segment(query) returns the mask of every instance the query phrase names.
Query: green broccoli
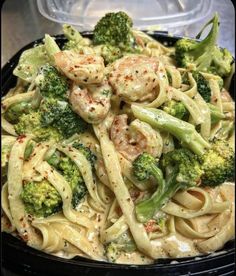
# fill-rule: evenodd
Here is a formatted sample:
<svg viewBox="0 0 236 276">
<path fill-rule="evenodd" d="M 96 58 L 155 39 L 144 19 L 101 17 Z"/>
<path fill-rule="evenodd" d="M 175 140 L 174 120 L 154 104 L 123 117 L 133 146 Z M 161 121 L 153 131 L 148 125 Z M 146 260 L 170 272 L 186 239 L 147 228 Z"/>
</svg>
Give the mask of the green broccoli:
<svg viewBox="0 0 236 276">
<path fill-rule="evenodd" d="M 119 47 L 114 46 L 110 45 L 103 45 L 101 49 L 101 56 L 103 57 L 105 64 L 107 64 L 111 63 L 120 58 L 123 56 L 122 52 Z"/>
<path fill-rule="evenodd" d="M 225 119 L 225 114 L 220 111 L 218 107 L 209 103 L 208 102 L 208 106 L 210 110 L 211 118 L 211 123 L 214 124 L 220 121 L 221 120 Z"/>
<path fill-rule="evenodd" d="M 184 119 L 189 113 L 185 106 L 182 102 L 178 102 L 174 100 L 170 100 L 170 101 L 164 103 L 164 105 L 162 107 L 163 110 L 167 113 L 175 117 L 180 119 Z"/>
<path fill-rule="evenodd" d="M 46 127 L 50 127 L 51 126 L 58 130 L 61 135 L 65 138 L 67 138 L 71 136 L 76 133 L 80 133 L 84 132 L 87 128 L 87 124 L 80 116 L 73 112 L 73 111 L 68 103 L 64 101 L 60 101 L 55 99 L 49 98 L 51 99 L 44 99 L 40 107 L 41 118 L 41 122 L 42 126 Z"/>
<path fill-rule="evenodd" d="M 76 207 L 81 200 L 85 195 L 87 193 L 87 189 L 82 176 L 80 172 L 78 167 L 76 165 L 70 158 L 60 154 L 57 150 L 56 152 L 55 151 L 47 160 L 47 162 L 51 165 L 63 175 L 71 187 L 72 191 L 72 204 L 73 208 L 77 208 Z"/>
<path fill-rule="evenodd" d="M 42 67 L 41 68 L 35 80 L 35 84 L 39 89 L 42 96 L 56 99 L 60 99 L 62 100 L 67 98 L 67 94 L 69 87 L 69 85 L 67 79 L 58 72 L 56 68 L 48 64 L 47 64 Z"/>
<path fill-rule="evenodd" d="M 153 193 L 151 197 L 145 200 L 138 203 L 135 208 L 137 219 L 141 222 L 145 222 L 152 218 L 156 212 L 160 210 L 167 201 L 180 189 L 185 189 L 189 187 L 194 186 L 200 179 L 202 172 L 201 168 L 196 156 L 187 149 L 177 149 L 166 154 L 164 156 L 161 161 L 162 168 L 166 170 L 166 179 L 163 178 L 162 170 L 157 166 L 153 157 L 146 153 L 141 154 L 134 160 L 133 165 L 133 171 L 135 176 L 140 180 L 147 179 L 152 175 L 157 181 L 158 185 L 157 190 Z"/>
<path fill-rule="evenodd" d="M 44 127 L 41 123 L 41 113 L 38 111 L 34 111 L 27 114 L 22 114 L 19 119 L 18 123 L 14 125 L 15 130 L 18 135 L 27 134 L 33 134 L 36 141 L 44 141 L 49 140 L 58 141 L 62 139 L 61 135 L 54 127 L 50 126 Z"/>
<path fill-rule="evenodd" d="M 148 123 L 155 128 L 168 132 L 177 138 L 181 144 L 191 150 L 200 158 L 202 166 L 203 174 L 202 182 L 206 185 L 219 185 L 230 178 L 232 176 L 234 160 L 234 151 L 225 140 L 219 142 L 209 143 L 204 140 L 199 133 L 197 133 L 193 125 L 178 119 L 164 112 L 164 111 L 152 108 L 144 108 L 136 105 L 132 105 L 131 108 L 135 116 L 139 119 Z M 212 163 L 212 168 L 210 171 L 210 166 Z M 215 178 L 210 178 L 210 176 L 214 176 Z M 206 180 L 208 176 L 209 180 Z"/>
<path fill-rule="evenodd" d="M 76 30 L 73 26 L 66 24 L 64 24 L 63 27 L 63 32 L 65 36 L 68 40 L 63 46 L 63 50 L 69 50 L 78 48 L 78 46 L 83 44 L 84 39 L 81 35 L 78 30 Z"/>
<path fill-rule="evenodd" d="M 132 48 L 133 45 L 135 40 L 133 35 L 132 32 L 132 27 L 133 23 L 130 17 L 125 13 L 121 11 L 120 12 L 114 13 L 108 13 L 103 17 L 99 20 L 94 29 L 93 42 L 96 45 L 102 44 L 106 44 L 119 47 L 120 49 Z"/>
<path fill-rule="evenodd" d="M 32 82 L 34 79 L 40 67 L 50 62 L 50 58 L 48 56 L 44 45 L 40 45 L 26 50 L 21 54 L 19 61 L 16 67 L 13 72 L 14 75 L 19 78 L 28 82 Z"/>
<path fill-rule="evenodd" d="M 28 160 L 33 151 L 33 150 L 36 145 L 36 143 L 32 140 L 28 142 L 26 146 L 26 148 L 24 154 L 24 160 Z"/>
<path fill-rule="evenodd" d="M 21 193 L 21 198 L 25 205 L 26 212 L 37 217 L 46 217 L 60 211 L 62 207 L 62 200 L 60 195 L 56 189 L 46 180 L 44 180 L 40 182 L 30 182 L 23 185 L 23 189 Z"/>
<path fill-rule="evenodd" d="M 90 148 L 83 145 L 83 144 L 79 142 L 75 142 L 72 144 L 72 148 L 73 147 L 79 150 L 87 159 L 91 164 L 91 165 L 94 170 L 95 163 L 97 159 L 96 155 L 92 152 Z"/>
<path fill-rule="evenodd" d="M 215 140 L 212 144 L 210 149 L 208 149 L 201 157 L 200 155 L 200 160 L 203 172 L 204 172 L 201 179 L 202 185 L 209 186 L 216 186 L 221 184 L 224 182 L 233 178 L 234 170 L 234 159 L 235 157 L 233 149 L 230 146 L 227 141 L 223 140 Z"/>
<path fill-rule="evenodd" d="M 209 143 L 198 133 L 193 125 L 189 123 L 172 116 L 163 111 L 159 109 L 150 108 L 146 108 L 139 106 L 135 105 L 131 105 L 131 108 L 135 117 L 149 124 L 153 127 L 159 129 L 159 130 L 168 132 L 178 139 L 181 145 L 190 149 L 196 154 L 200 155 L 204 153 L 206 148 L 210 148 Z"/>
<path fill-rule="evenodd" d="M 4 114 L 5 119 L 10 122 L 14 124 L 18 122 L 19 121 L 19 117 L 24 113 L 25 114 L 27 114 L 35 110 L 37 110 L 41 102 L 42 98 L 42 97 L 39 92 L 36 91 L 33 97 L 30 101 L 23 101 L 15 103 L 9 106 L 9 107 Z"/>
<path fill-rule="evenodd" d="M 50 60 L 50 64 L 55 64 L 55 62 L 54 55 L 59 52 L 61 51 L 54 38 L 47 34 L 45 34 L 44 43 L 46 52 Z"/>
<path fill-rule="evenodd" d="M 71 186 L 73 196 L 72 197 L 72 204 L 73 208 L 77 208 L 76 207 L 81 200 L 85 195 L 87 193 L 87 189 L 82 176 L 78 168 L 72 160 L 68 157 L 62 157 L 58 165 L 58 169 L 62 174 Z"/>
<path fill-rule="evenodd" d="M 216 43 L 219 30 L 219 23 L 218 14 L 214 14 L 216 15 L 205 25 L 196 38 L 199 38 L 202 33 L 207 26 L 212 23 L 212 27 L 208 35 L 200 43 L 192 39 L 188 39 L 184 38 L 177 41 L 175 45 L 175 56 L 178 66 L 183 67 L 191 67 L 194 65 L 196 70 L 206 72 L 212 73 L 220 76 L 225 77 L 229 75 L 231 71 L 231 64 L 233 61 L 233 57 L 227 49 L 222 49 L 216 46 Z"/>
<path fill-rule="evenodd" d="M 27 114 L 31 112 L 32 111 L 31 104 L 28 102 L 19 102 L 21 103 L 16 103 L 11 105 L 7 110 L 4 115 L 5 119 L 11 123 L 13 123 L 13 124 L 18 122 L 20 115 L 24 114 L 23 113 Z"/>
<path fill-rule="evenodd" d="M 195 80 L 197 84 L 197 88 L 198 92 L 207 103 L 209 103 L 211 99 L 211 90 L 208 82 L 201 73 L 197 71 L 193 71 L 192 73 L 193 77 Z"/>
<path fill-rule="evenodd" d="M 136 246 L 135 243 L 128 233 L 129 232 L 126 232 L 121 235 L 115 240 L 109 243 L 105 246 L 105 254 L 107 258 L 110 262 L 115 262 L 117 258 L 119 258 L 122 252 L 125 252 L 130 253 L 136 250 Z"/>
</svg>

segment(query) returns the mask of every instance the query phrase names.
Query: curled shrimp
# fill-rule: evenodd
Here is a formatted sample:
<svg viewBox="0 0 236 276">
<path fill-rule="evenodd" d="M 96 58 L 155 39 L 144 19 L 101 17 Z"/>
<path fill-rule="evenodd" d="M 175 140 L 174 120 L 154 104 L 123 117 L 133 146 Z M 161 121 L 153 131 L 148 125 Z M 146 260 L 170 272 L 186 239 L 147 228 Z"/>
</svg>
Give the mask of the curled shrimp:
<svg viewBox="0 0 236 276">
<path fill-rule="evenodd" d="M 126 56 L 114 62 L 110 68 L 109 81 L 110 84 L 114 90 L 114 93 L 120 97 L 125 101 L 131 102 L 134 101 L 141 101 L 153 99 L 156 95 L 156 88 L 158 84 L 158 78 L 156 72 L 158 69 L 158 65 L 159 63 L 157 57 L 150 57 L 139 55 L 129 55 L 131 56 Z"/>
<path fill-rule="evenodd" d="M 79 54 L 78 52 L 70 50 L 66 50 L 58 52 L 54 55 L 55 61 L 56 66 L 70 79 L 74 81 L 79 84 L 97 84 L 102 82 L 104 77 L 104 72 L 105 68 L 103 58 L 94 54 Z"/>
<path fill-rule="evenodd" d="M 121 115 L 117 115 L 114 119 L 111 128 L 110 133 L 111 139 L 113 142 L 117 151 L 119 151 L 127 160 L 133 161 L 140 153 L 146 152 L 156 157 L 160 157 L 162 150 L 163 145 L 161 136 L 158 132 L 152 129 L 150 125 L 137 119 L 134 119 L 128 127 L 127 121 L 128 117 L 125 113 Z"/>
<path fill-rule="evenodd" d="M 98 85 L 89 85 L 85 87 L 81 87 L 74 83 L 70 94 L 69 100 L 72 106 L 72 109 L 83 118 L 86 122 L 94 124 L 100 123 L 107 115 L 109 111 L 110 107 L 110 100 L 112 91 L 111 88 L 105 80 L 104 82 Z"/>
</svg>

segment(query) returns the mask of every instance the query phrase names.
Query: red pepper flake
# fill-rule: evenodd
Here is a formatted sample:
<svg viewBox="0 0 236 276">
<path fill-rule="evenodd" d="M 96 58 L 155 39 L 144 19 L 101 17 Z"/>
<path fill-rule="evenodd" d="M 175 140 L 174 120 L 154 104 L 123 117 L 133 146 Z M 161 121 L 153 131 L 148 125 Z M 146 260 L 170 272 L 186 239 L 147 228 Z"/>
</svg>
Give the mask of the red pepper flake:
<svg viewBox="0 0 236 276">
<path fill-rule="evenodd" d="M 156 223 L 156 221 L 154 220 L 149 220 L 148 222 L 144 224 L 146 232 L 148 233 L 153 232 L 154 228 L 154 226 Z"/>
<path fill-rule="evenodd" d="M 21 135 L 17 137 L 17 141 L 20 143 L 23 143 L 24 138 L 26 138 L 26 135 Z"/>
</svg>

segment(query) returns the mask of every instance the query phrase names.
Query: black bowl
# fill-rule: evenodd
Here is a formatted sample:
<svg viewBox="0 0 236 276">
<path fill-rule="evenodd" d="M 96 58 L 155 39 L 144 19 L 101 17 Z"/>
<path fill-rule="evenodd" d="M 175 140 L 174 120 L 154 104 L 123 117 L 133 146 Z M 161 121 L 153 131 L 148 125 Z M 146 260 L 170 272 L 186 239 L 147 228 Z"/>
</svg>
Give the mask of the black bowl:
<svg viewBox="0 0 236 276">
<path fill-rule="evenodd" d="M 177 259 L 161 259 L 156 261 L 150 265 L 128 265 L 94 261 L 85 258 L 79 257 L 69 260 L 64 259 L 47 254 L 29 247 L 22 241 L 6 233 L 2 233 L 2 263 L 4 267 L 21 275 L 27 275 L 44 276 L 55 275 L 59 276 L 66 275 L 74 276 L 85 275 L 97 276 L 104 275 L 108 276 L 133 275 L 172 275 L 234 275 L 234 250 L 235 246 L 234 241 L 228 242 L 221 251 L 208 255 L 196 258 L 192 257 Z M 20 56 L 22 52 L 36 44 L 41 43 L 42 38 L 27 45 L 14 55 L 2 69 L 2 95 L 6 94 L 9 89 L 15 86 L 16 82 L 16 77 L 11 74 L 18 62 Z M 151 35 L 159 41 L 171 47 L 180 37 L 170 37 L 167 33 L 157 32 Z M 66 40 L 62 34 L 55 37 L 58 45 L 62 46 Z M 85 32 L 83 36 L 92 37 L 91 33 Z M 234 81 L 229 89 L 233 92 Z"/>
</svg>

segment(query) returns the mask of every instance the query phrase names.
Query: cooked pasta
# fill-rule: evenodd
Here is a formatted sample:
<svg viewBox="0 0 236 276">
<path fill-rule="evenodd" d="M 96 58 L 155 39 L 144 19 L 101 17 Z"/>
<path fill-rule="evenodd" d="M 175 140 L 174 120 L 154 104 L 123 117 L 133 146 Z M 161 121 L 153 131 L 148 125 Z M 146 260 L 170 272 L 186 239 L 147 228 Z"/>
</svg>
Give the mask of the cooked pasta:
<svg viewBox="0 0 236 276">
<path fill-rule="evenodd" d="M 202 166 L 199 172 L 200 176 L 195 184 L 186 185 L 183 174 L 174 180 L 184 183 L 180 188 L 175 188 L 173 192 L 158 205 L 162 198 L 170 192 L 166 187 L 171 180 L 164 168 L 163 158 L 174 152 L 189 151 L 189 156 L 194 155 L 195 161 L 201 163 L 202 157 L 195 157 L 204 151 L 214 149 L 210 146 L 217 139 L 226 143 L 228 148 L 234 144 L 234 102 L 227 90 L 229 79 L 226 83 L 227 87 L 222 88 L 219 83 L 219 77 L 211 73 L 200 72 L 208 83 L 211 101 L 211 107 L 201 92 L 191 68 L 179 68 L 173 56 L 175 51 L 174 47 L 167 47 L 141 31 L 132 30 L 139 48 L 137 52 L 124 51 L 122 56 L 105 64 L 104 46 L 94 45 L 92 40 L 82 38 L 70 41 L 77 44 L 76 48 L 54 51 L 55 41 L 47 37 L 46 51 L 50 58 L 35 69 L 39 73 L 25 79 L 17 66 L 18 81 L 16 88 L 11 89 L 2 99 L 2 181 L 2 230 L 17 236 L 25 241 L 28 245 L 44 252 L 65 258 L 80 256 L 96 260 L 135 264 L 147 264 L 158 258 L 176 258 L 206 254 L 221 249 L 225 243 L 234 238 L 234 184 L 231 179 L 221 178 L 215 182 L 203 185 L 208 172 Z M 158 177 L 138 178 L 134 171 L 134 162 L 145 153 L 155 160 L 155 171 Z M 57 74 L 52 85 L 45 81 L 47 69 L 51 75 Z M 148 208 L 143 211 L 145 215 L 139 217 L 138 212 L 145 202 L 149 202 Z M 156 111 L 162 112 L 154 119 L 143 119 Z M 172 122 L 180 122 L 181 130 L 176 126 L 173 131 L 168 124 Z M 181 140 L 182 132 L 190 133 L 188 140 Z M 163 180 L 164 193 L 156 199 L 157 191 L 161 190 Z M 169 115 L 166 128 L 164 124 L 165 113 Z M 187 145 L 196 140 L 198 144 L 192 147 Z M 137 109 L 145 115 L 136 116 Z M 155 119 L 160 124 L 155 126 Z M 203 146 L 204 150 L 195 148 Z M 147 168 L 143 175 L 149 173 Z M 212 114 L 213 107 L 217 112 Z M 19 62 L 21 67 L 22 57 Z"/>
</svg>

